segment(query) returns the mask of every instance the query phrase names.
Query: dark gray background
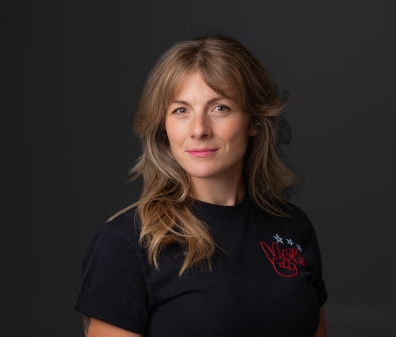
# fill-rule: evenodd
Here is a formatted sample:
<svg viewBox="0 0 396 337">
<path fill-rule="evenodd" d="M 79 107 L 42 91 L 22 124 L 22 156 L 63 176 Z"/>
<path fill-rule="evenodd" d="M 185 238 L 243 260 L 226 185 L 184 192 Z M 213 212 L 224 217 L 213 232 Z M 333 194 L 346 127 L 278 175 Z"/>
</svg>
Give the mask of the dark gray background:
<svg viewBox="0 0 396 337">
<path fill-rule="evenodd" d="M 131 131 L 131 116 L 138 99 L 143 77 L 160 54 L 173 43 L 213 30 L 231 34 L 252 50 L 274 77 L 287 85 L 291 97 L 286 116 L 292 126 L 293 142 L 284 150 L 293 164 L 302 172 L 303 182 L 301 190 L 293 199 L 310 217 L 316 227 L 322 252 L 325 279 L 330 297 L 326 305 L 328 328 L 331 336 L 387 336 L 396 329 L 395 278 L 395 136 L 395 30 L 393 1 L 198 1 L 112 1 L 46 1 L 16 2 L 3 10 L 7 24 L 5 42 L 6 107 L 2 111 L 2 170 L 4 202 L 2 272 L 4 300 L 7 315 L 1 329 L 11 329 L 6 336 L 82 336 L 81 316 L 72 310 L 79 291 L 82 255 L 94 233 L 109 216 L 138 199 L 141 183 L 126 184 L 127 172 L 140 153 L 140 144 Z"/>
</svg>

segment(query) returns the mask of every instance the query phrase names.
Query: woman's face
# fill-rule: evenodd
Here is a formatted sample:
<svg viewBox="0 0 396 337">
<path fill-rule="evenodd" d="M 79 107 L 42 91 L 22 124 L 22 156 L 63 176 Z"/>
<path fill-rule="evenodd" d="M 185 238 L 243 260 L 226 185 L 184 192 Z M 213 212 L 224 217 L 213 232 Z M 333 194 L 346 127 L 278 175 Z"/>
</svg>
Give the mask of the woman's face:
<svg viewBox="0 0 396 337">
<path fill-rule="evenodd" d="M 254 131 L 250 125 L 249 118 L 238 106 L 233 100 L 223 97 L 206 85 L 199 73 L 193 73 L 185 77 L 178 92 L 168 107 L 165 119 L 165 126 L 171 149 L 175 159 L 179 164 L 190 176 L 193 183 L 199 183 L 199 179 L 241 179 L 243 160 L 246 151 L 249 135 L 253 135 Z"/>
</svg>

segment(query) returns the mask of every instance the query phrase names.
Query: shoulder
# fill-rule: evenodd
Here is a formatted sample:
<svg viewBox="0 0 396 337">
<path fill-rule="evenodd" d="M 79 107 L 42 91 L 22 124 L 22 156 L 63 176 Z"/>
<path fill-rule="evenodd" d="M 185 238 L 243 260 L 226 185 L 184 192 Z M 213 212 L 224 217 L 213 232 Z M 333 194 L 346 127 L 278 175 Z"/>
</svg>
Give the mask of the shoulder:
<svg viewBox="0 0 396 337">
<path fill-rule="evenodd" d="M 311 235 L 314 230 L 314 228 L 309 218 L 305 212 L 302 209 L 295 205 L 289 202 L 287 202 L 287 208 L 288 214 L 291 216 L 283 218 L 289 223 L 287 224 L 289 224 L 298 228 L 298 229 Z"/>
<path fill-rule="evenodd" d="M 314 226 L 305 212 L 295 205 L 287 202 L 290 211 L 291 218 L 287 220 L 289 225 L 287 227 L 290 229 L 295 228 L 295 232 L 296 231 L 301 234 L 300 239 L 301 237 L 301 242 L 305 242 L 311 246 L 315 254 L 319 256 L 320 261 L 320 256 L 318 242 L 316 232 Z"/>
<path fill-rule="evenodd" d="M 281 204 L 277 204 L 277 208 L 281 210 L 285 215 L 281 216 L 272 214 L 258 206 L 254 204 L 255 212 L 259 213 L 261 217 L 266 218 L 275 225 L 279 225 L 289 227 L 287 226 L 297 227 L 301 229 L 311 229 L 312 225 L 310 220 L 306 213 L 297 206 L 289 202 L 286 202 Z"/>
<path fill-rule="evenodd" d="M 86 251 L 83 260 L 83 270 L 81 291 L 75 309 L 86 315 L 130 331 L 144 331 L 147 327 L 149 316 L 147 305 L 148 301 L 147 286 L 145 281 L 146 263 L 146 257 L 139 246 L 138 223 L 135 213 L 136 209 L 130 209 L 115 216 L 102 225 L 93 238 Z"/>
<path fill-rule="evenodd" d="M 116 266 L 119 263 L 118 269 L 122 271 L 125 266 L 135 265 L 135 267 L 140 265 L 139 259 L 145 259 L 144 255 L 144 251 L 139 243 L 139 233 L 140 229 L 139 222 L 135 216 L 136 208 L 121 213 L 110 219 L 102 225 L 93 237 L 84 255 L 83 264 L 83 268 L 87 270 L 94 265 L 96 271 L 105 269 L 102 274 L 109 274 L 106 270 L 110 268 L 113 273 L 117 273 Z"/>
<path fill-rule="evenodd" d="M 138 248 L 139 235 L 140 231 L 140 224 L 135 207 L 118 213 L 105 222 L 100 228 L 94 237 L 93 241 L 109 242 L 122 243 L 127 246 L 134 249 Z"/>
<path fill-rule="evenodd" d="M 310 223 L 310 221 L 307 215 L 302 209 L 295 205 L 289 202 L 286 202 L 286 211 L 290 214 L 291 218 L 298 222 L 305 222 Z"/>
</svg>

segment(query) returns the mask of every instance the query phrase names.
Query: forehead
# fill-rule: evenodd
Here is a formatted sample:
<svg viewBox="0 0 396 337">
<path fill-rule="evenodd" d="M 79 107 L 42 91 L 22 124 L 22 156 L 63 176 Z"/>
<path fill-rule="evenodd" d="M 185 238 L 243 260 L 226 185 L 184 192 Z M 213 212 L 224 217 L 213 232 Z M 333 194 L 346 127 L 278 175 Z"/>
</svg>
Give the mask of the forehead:
<svg viewBox="0 0 396 337">
<path fill-rule="evenodd" d="M 221 96 L 226 98 L 235 99 L 235 86 L 223 79 L 219 76 L 214 74 L 206 75 L 199 71 L 190 71 L 185 74 L 178 80 L 176 85 L 170 98 L 170 102 L 184 95 L 194 95 L 217 96 Z"/>
<path fill-rule="evenodd" d="M 186 96 L 188 96 L 192 98 L 198 96 L 218 96 L 218 93 L 208 86 L 202 77 L 201 73 L 196 72 L 185 75 L 179 83 L 176 91 L 174 95 L 175 99 Z"/>
</svg>

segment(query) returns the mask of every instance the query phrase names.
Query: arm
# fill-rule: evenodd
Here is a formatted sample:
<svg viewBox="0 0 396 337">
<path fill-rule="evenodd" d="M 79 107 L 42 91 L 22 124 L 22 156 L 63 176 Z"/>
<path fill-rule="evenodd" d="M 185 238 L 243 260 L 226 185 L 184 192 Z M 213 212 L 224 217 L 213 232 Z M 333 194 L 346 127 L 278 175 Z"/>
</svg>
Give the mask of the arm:
<svg viewBox="0 0 396 337">
<path fill-rule="evenodd" d="M 83 324 L 85 335 L 87 337 L 143 337 L 143 335 L 131 332 L 120 328 L 89 316 L 83 315 Z"/>
<path fill-rule="evenodd" d="M 84 315 L 83 320 L 85 336 L 92 337 L 134 337 L 144 334 L 149 324 L 148 293 L 143 273 L 142 264 L 133 247 L 138 240 L 122 230 L 129 224 L 108 223 L 103 225 L 92 241 L 84 257 L 83 268 L 83 277 L 81 289 L 75 309 Z M 124 221 L 122 217 L 116 221 Z"/>
<path fill-rule="evenodd" d="M 315 333 L 315 337 L 328 337 L 326 326 L 324 311 L 323 305 L 320 309 L 320 318 L 319 325 L 316 335 Z"/>
</svg>

